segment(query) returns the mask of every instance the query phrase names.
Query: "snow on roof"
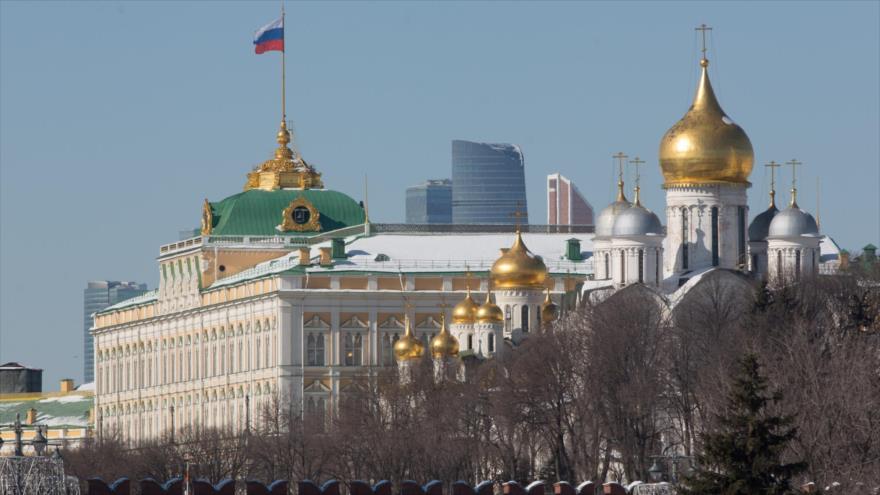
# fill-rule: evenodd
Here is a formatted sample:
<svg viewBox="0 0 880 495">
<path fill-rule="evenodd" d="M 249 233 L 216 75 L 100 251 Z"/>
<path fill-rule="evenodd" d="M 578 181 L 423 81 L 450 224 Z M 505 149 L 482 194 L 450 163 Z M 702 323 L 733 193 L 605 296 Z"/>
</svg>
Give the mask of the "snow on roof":
<svg viewBox="0 0 880 495">
<path fill-rule="evenodd" d="M 366 237 L 353 237 L 348 239 L 346 247 L 347 259 L 334 260 L 332 271 L 360 271 L 398 273 L 413 273 L 483 271 L 488 271 L 500 254 L 500 249 L 511 246 L 514 239 L 513 234 L 434 234 L 428 235 L 387 233 Z M 574 235 L 568 233 L 539 234 L 535 233 L 523 233 L 522 239 L 531 252 L 542 257 L 550 273 L 563 274 L 567 273 L 585 275 L 592 273 L 592 264 L 588 259 L 592 253 L 592 235 Z M 216 282 L 211 287 L 219 287 L 262 276 L 285 271 L 299 266 L 299 254 L 292 252 Z M 586 261 L 570 261 L 565 258 L 567 241 L 572 238 L 581 241 L 581 255 Z M 328 273 L 328 268 L 317 266 L 306 267 L 308 273 Z M 311 246 L 313 256 L 317 255 L 319 247 L 330 247 L 331 240 Z M 386 256 L 389 261 L 376 261 L 380 254 Z"/>
<path fill-rule="evenodd" d="M 834 239 L 827 235 L 821 235 L 819 247 L 820 249 L 820 262 L 826 262 L 839 260 L 840 252 L 841 250 Z"/>
<path fill-rule="evenodd" d="M 89 412 L 94 403 L 94 395 L 89 392 L 73 392 L 64 394 L 20 394 L 25 397 L 17 396 L 14 400 L 0 401 L 0 424 L 10 424 L 14 422 L 17 414 L 23 422 L 28 410 L 32 408 L 37 411 L 36 423 L 41 425 L 56 426 L 83 427 L 88 426 Z"/>
<path fill-rule="evenodd" d="M 96 314 L 104 313 L 128 307 L 155 301 L 158 299 L 158 289 L 154 289 L 138 296 L 133 297 L 107 307 L 101 310 L 96 312 Z"/>
</svg>

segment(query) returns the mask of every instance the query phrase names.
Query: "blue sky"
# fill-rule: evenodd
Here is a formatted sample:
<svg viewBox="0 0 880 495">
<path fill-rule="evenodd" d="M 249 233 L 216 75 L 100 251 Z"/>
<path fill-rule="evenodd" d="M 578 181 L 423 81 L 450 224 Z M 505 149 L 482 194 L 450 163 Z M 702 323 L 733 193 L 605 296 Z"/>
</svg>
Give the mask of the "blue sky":
<svg viewBox="0 0 880 495">
<path fill-rule="evenodd" d="M 364 174 L 369 174 L 371 218 L 381 222 L 404 220 L 404 188 L 428 178 L 449 177 L 452 138 L 517 143 L 525 153 L 529 208 L 532 223 L 545 221 L 545 175 L 558 171 L 571 178 L 598 210 L 612 199 L 612 154 L 619 151 L 643 157 L 643 198 L 649 208 L 663 212 L 657 151 L 661 135 L 688 110 L 698 75 L 699 46 L 694 27 L 704 22 L 714 27 L 710 40 L 710 75 L 723 108 L 749 134 L 757 156 L 750 198 L 753 216 L 766 207 L 767 178 L 762 163 L 798 158 L 802 162 L 800 206 L 815 211 L 817 176 L 822 180 L 821 226 L 844 247 L 856 250 L 880 237 L 880 102 L 880 2 L 503 2 L 287 2 L 288 112 L 303 156 L 323 173 L 326 186 L 362 199 Z M 272 154 L 279 110 L 279 54 L 253 55 L 252 33 L 277 15 L 279 2 L 113 2 L 2 2 L 0 13 L 0 361 L 15 360 L 45 369 L 45 388 L 54 390 L 60 377 L 82 377 L 82 290 L 89 279 L 132 279 L 156 285 L 158 245 L 176 240 L 178 230 L 198 226 L 203 198 L 217 200 L 241 190 L 247 170 Z M 784 170 L 782 190 L 787 190 L 791 172 Z"/>
</svg>

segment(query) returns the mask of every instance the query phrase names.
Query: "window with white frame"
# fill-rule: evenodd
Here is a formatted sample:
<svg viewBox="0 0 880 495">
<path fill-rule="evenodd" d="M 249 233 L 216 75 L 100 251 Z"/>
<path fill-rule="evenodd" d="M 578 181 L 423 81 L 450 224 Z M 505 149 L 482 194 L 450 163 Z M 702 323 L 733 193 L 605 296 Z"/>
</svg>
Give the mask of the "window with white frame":
<svg viewBox="0 0 880 495">
<path fill-rule="evenodd" d="M 307 366 L 324 366 L 324 354 L 325 350 L 324 345 L 324 335 L 321 333 L 309 333 L 307 339 Z"/>
<path fill-rule="evenodd" d="M 347 332 L 344 337 L 343 356 L 343 364 L 346 366 L 362 366 L 362 337 L 360 333 L 352 332 Z"/>
</svg>

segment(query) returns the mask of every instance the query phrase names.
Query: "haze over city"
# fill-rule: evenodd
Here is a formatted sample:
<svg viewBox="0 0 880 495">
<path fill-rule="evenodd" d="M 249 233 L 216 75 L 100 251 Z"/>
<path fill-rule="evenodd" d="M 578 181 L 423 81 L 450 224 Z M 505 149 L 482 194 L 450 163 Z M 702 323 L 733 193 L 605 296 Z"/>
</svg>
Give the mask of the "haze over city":
<svg viewBox="0 0 880 495">
<path fill-rule="evenodd" d="M 429 178 L 449 177 L 451 139 L 517 143 L 523 150 L 531 222 L 541 224 L 545 216 L 545 176 L 558 171 L 572 179 L 597 210 L 613 199 L 613 154 L 620 150 L 648 161 L 642 170 L 642 199 L 649 208 L 662 213 L 664 201 L 656 152 L 661 136 L 688 109 L 698 75 L 699 43 L 694 27 L 704 22 L 713 25 L 709 48 L 712 82 L 725 111 L 748 132 L 756 153 L 749 198 L 752 216 L 766 207 L 768 183 L 763 163 L 797 158 L 805 164 L 800 174 L 800 206 L 816 213 L 816 177 L 821 178 L 821 228 L 844 248 L 856 250 L 880 237 L 880 96 L 880 8 L 876 2 L 654 3 L 512 3 L 290 2 L 287 28 L 288 114 L 299 150 L 322 173 L 326 186 L 363 200 L 364 176 L 369 175 L 369 216 L 376 221 L 403 221 L 405 188 Z M 278 55 L 254 56 L 251 40 L 254 30 L 277 15 L 278 2 L 1 2 L 0 15 L 0 363 L 13 360 L 44 369 L 47 388 L 63 377 L 82 378 L 82 291 L 89 279 L 136 280 L 156 287 L 158 246 L 177 239 L 178 231 L 198 227 L 203 199 L 220 199 L 241 190 L 247 170 L 271 156 L 279 118 Z M 778 186 L 780 201 L 787 201 L 790 170 L 781 172 Z"/>
</svg>

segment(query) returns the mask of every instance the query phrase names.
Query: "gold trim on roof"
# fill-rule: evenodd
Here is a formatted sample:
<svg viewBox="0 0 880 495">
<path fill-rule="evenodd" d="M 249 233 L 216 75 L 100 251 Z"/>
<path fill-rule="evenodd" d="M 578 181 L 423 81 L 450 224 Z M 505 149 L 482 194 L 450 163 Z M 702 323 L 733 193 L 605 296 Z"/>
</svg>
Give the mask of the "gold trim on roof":
<svg viewBox="0 0 880 495">
<path fill-rule="evenodd" d="M 201 221 L 201 235 L 205 236 L 211 234 L 213 227 L 213 213 L 212 208 L 208 200 L 205 198 L 203 205 L 203 209 Z"/>
<path fill-rule="evenodd" d="M 298 232 L 313 231 L 317 232 L 321 230 L 320 219 L 320 214 L 313 204 L 303 197 L 298 197 L 292 201 L 282 212 L 282 222 L 280 226 L 282 231 L 294 231 Z M 302 207 L 307 208 L 309 215 L 308 219 L 303 223 L 299 223 L 294 219 L 295 210 Z"/>
</svg>

